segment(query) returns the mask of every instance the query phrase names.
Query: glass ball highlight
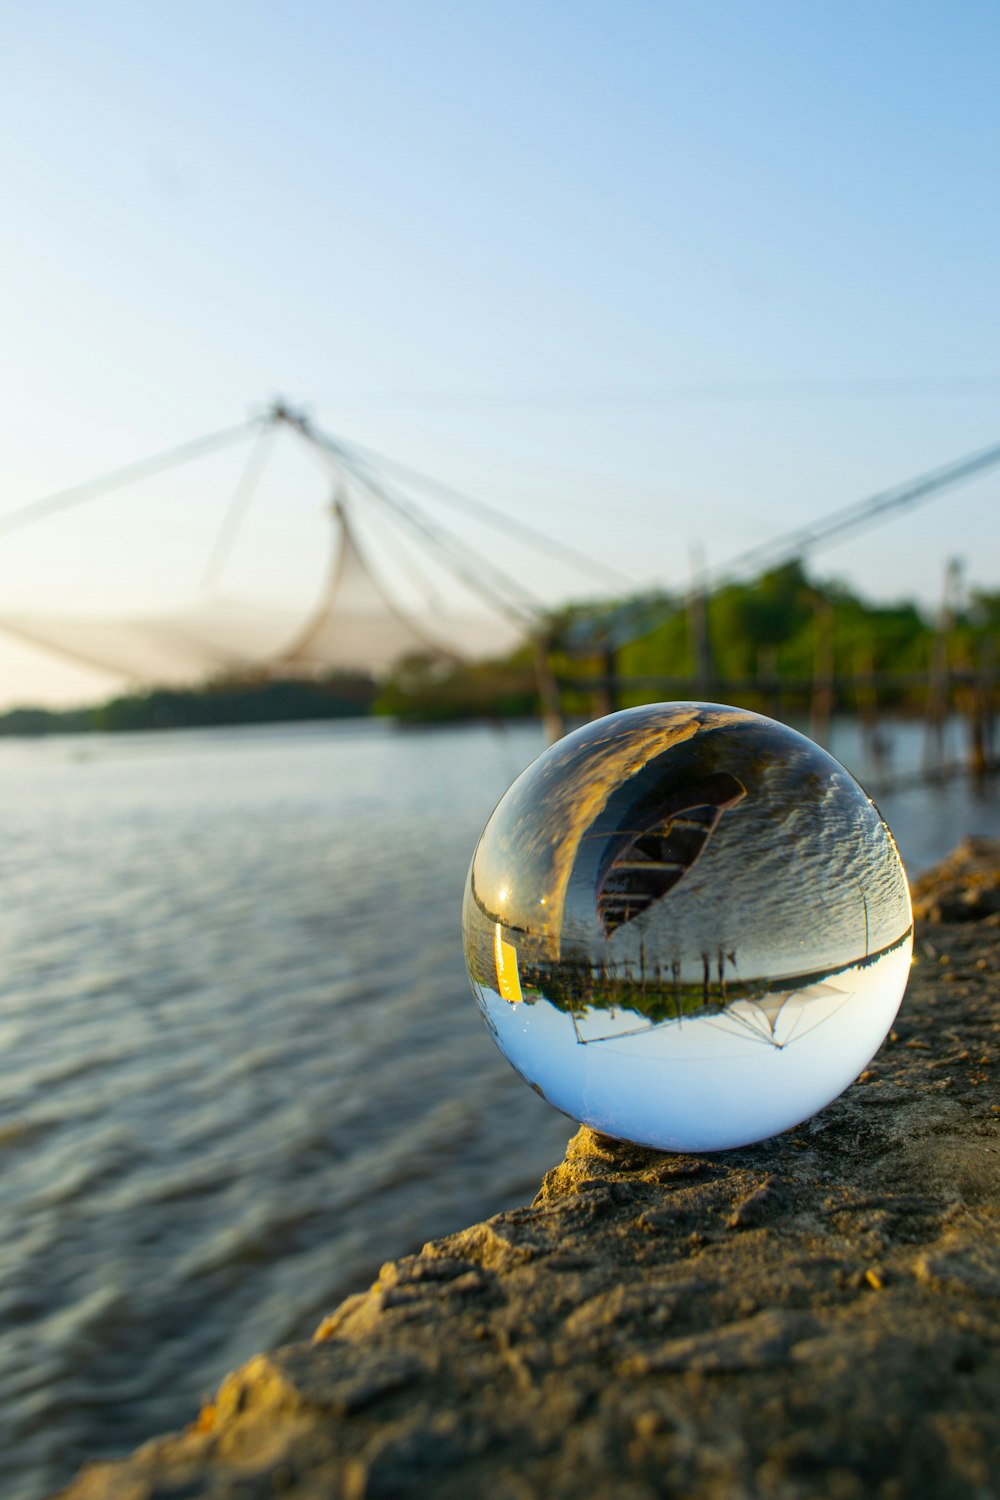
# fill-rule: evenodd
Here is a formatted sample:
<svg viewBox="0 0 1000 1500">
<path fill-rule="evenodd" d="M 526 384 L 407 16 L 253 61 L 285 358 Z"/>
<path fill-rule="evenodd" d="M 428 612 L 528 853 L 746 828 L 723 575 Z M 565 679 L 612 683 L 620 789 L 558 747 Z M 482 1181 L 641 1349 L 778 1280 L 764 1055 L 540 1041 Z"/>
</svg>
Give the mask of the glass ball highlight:
<svg viewBox="0 0 1000 1500">
<path fill-rule="evenodd" d="M 669 703 L 627 710 L 590 723 L 546 750 L 511 786 L 486 824 L 469 869 L 463 909 L 465 955 L 472 988 L 493 1039 L 518 1073 L 559 1110 L 605 1134 L 670 1151 L 712 1151 L 748 1144 L 792 1127 L 834 1100 L 869 1062 L 892 1025 L 905 989 L 912 954 L 912 918 L 906 877 L 892 835 L 871 799 L 833 757 L 798 732 L 761 716 L 719 704 Z"/>
</svg>

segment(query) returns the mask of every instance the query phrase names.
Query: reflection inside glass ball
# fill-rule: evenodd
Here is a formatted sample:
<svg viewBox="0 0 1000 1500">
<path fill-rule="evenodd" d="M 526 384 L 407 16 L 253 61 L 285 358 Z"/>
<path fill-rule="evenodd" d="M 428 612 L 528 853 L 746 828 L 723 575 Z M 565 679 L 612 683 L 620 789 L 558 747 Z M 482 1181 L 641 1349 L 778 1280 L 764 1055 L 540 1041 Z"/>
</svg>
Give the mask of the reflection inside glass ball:
<svg viewBox="0 0 1000 1500">
<path fill-rule="evenodd" d="M 906 985 L 912 949 L 912 919 L 906 878 L 893 838 L 874 804 L 838 762 L 804 736 L 762 716 L 716 705 L 677 702 L 627 710 L 589 724 L 545 751 L 511 786 L 484 829 L 470 868 L 463 910 L 465 954 L 472 987 L 496 1043 L 520 1075 L 563 1112 L 607 1134 L 664 1149 L 702 1151 L 744 1145 L 795 1125 L 834 1099 L 869 1062 L 891 1026 Z"/>
</svg>

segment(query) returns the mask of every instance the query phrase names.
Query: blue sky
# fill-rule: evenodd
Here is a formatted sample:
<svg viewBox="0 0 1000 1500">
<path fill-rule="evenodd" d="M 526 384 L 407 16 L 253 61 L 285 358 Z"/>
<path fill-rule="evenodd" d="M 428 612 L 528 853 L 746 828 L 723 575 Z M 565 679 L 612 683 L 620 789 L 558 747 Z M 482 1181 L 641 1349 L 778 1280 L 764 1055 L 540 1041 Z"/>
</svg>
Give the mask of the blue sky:
<svg viewBox="0 0 1000 1500">
<path fill-rule="evenodd" d="M 645 4 L 235 3 L 8 3 L 0 6 L 0 341 L 4 350 L 0 511 L 235 420 L 281 391 L 331 429 L 433 473 L 606 559 L 639 584 L 684 582 L 694 545 L 714 564 L 789 526 L 1000 439 L 999 113 L 995 99 L 1000 13 L 990 4 Z M 0 589 L 19 608 L 128 608 L 193 592 L 231 483 L 230 472 L 211 466 L 176 492 L 157 487 L 3 540 Z M 963 555 L 972 584 L 1000 587 L 1000 473 L 815 558 L 818 572 L 844 576 L 871 596 L 936 598 L 945 557 Z M 321 550 L 321 492 L 290 469 L 273 518 L 242 538 L 241 587 L 309 600 Z M 0 647 L 0 698 L 81 693 L 32 658 L 10 663 Z M 555 597 L 580 586 L 519 554 L 523 575 Z"/>
</svg>

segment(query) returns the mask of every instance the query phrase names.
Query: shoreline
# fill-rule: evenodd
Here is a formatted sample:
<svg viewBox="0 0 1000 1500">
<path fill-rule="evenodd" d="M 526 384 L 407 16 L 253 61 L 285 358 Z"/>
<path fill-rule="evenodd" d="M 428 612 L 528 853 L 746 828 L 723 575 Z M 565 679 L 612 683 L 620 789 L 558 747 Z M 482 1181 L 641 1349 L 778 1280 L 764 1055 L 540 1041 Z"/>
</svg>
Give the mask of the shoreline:
<svg viewBox="0 0 1000 1500">
<path fill-rule="evenodd" d="M 994 1496 L 1000 1379 L 1000 1186 L 995 1068 L 1000 1029 L 996 976 L 1000 954 L 1000 841 L 970 840 L 915 883 L 916 962 L 896 1025 L 874 1061 L 845 1094 L 812 1120 L 760 1145 L 708 1156 L 673 1156 L 633 1147 L 579 1128 L 530 1207 L 511 1210 L 385 1265 L 371 1289 L 349 1298 L 322 1321 L 313 1341 L 256 1357 L 229 1377 L 183 1434 L 152 1441 L 123 1462 L 90 1464 L 63 1494 L 67 1500 L 132 1500 L 175 1492 L 212 1498 L 281 1494 L 366 1500 L 392 1496 L 603 1497 L 822 1497 Z"/>
</svg>

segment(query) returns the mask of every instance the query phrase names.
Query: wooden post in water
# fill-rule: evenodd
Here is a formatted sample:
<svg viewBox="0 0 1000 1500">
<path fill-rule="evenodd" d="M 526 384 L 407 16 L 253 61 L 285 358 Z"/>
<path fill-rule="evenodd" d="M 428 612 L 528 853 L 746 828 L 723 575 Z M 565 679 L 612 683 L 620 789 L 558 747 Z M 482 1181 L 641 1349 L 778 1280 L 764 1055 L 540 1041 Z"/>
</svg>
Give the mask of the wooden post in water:
<svg viewBox="0 0 1000 1500">
<path fill-rule="evenodd" d="M 988 769 L 997 769 L 996 716 L 997 699 L 996 688 L 996 637 L 988 637 L 982 641 L 980 653 L 980 679 L 983 709 L 985 750 Z"/>
<path fill-rule="evenodd" d="M 707 597 L 703 581 L 704 571 L 704 562 L 700 549 L 692 549 L 692 582 L 687 601 L 687 614 L 690 646 L 695 682 L 695 696 L 702 700 L 710 700 L 713 696 L 716 675 L 707 618 Z"/>
<path fill-rule="evenodd" d="M 936 633 L 933 641 L 925 716 L 925 731 L 923 753 L 923 771 L 931 776 L 943 770 L 945 761 L 945 725 L 951 697 L 950 650 L 951 636 L 960 602 L 961 586 L 961 562 L 957 559 L 950 559 L 946 566 L 942 600 Z"/>
<path fill-rule="evenodd" d="M 878 698 L 875 682 L 872 648 L 869 642 L 854 654 L 854 685 L 855 707 L 859 717 L 863 743 L 869 761 L 876 774 L 881 775 L 888 757 L 887 746 L 879 725 Z"/>
<path fill-rule="evenodd" d="M 565 732 L 559 689 L 551 664 L 551 637 L 540 633 L 534 640 L 535 667 L 540 703 L 543 732 L 546 745 L 550 745 L 562 738 Z"/>
<path fill-rule="evenodd" d="M 819 744 L 826 746 L 829 740 L 830 724 L 833 702 L 833 607 L 831 601 L 822 594 L 817 594 L 815 601 L 815 618 L 816 632 L 813 677 L 810 711 L 810 737 Z"/>
<path fill-rule="evenodd" d="M 991 637 L 981 641 L 976 672 L 969 694 L 969 769 L 975 777 L 983 777 L 995 763 L 994 714 L 995 643 Z"/>
<path fill-rule="evenodd" d="M 616 712 L 618 707 L 618 656 L 617 647 L 611 635 L 603 637 L 600 650 L 600 683 L 596 694 L 595 717 L 600 717 Z"/>
<path fill-rule="evenodd" d="M 772 718 L 780 718 L 780 683 L 777 665 L 777 648 L 772 644 L 759 646 L 757 653 L 756 674 L 762 714 Z"/>
</svg>

